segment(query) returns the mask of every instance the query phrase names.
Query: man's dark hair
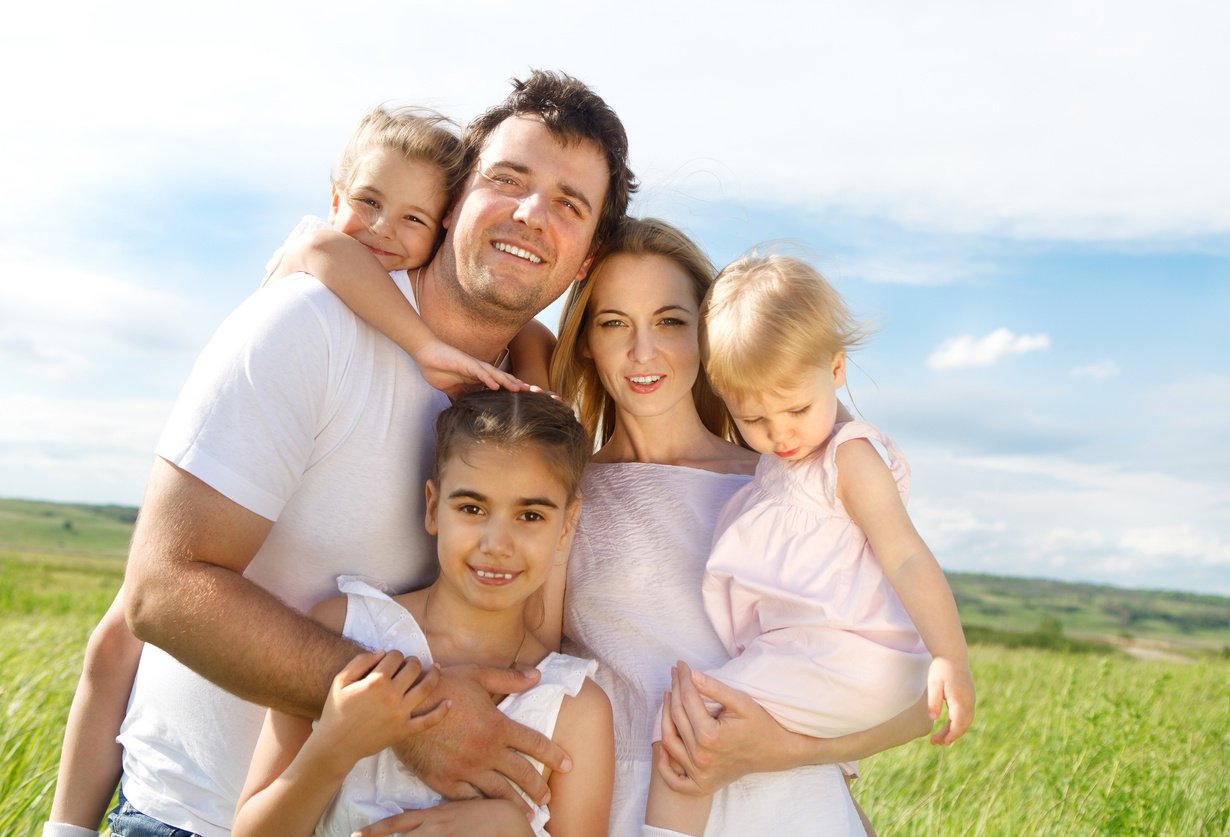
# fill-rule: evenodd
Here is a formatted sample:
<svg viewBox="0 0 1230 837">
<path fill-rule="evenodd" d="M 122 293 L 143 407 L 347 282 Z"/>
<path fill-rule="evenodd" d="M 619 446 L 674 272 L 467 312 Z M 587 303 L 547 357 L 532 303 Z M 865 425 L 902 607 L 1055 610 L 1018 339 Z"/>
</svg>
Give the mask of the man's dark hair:
<svg viewBox="0 0 1230 837">
<path fill-rule="evenodd" d="M 628 163 L 628 141 L 623 125 L 614 111 L 595 93 L 579 80 L 560 72 L 533 70 L 527 80 L 512 79 L 513 90 L 506 100 L 474 119 L 466 130 L 467 170 L 471 169 L 490 136 L 501 123 L 513 116 L 530 116 L 540 119 L 552 134 L 566 143 L 593 141 L 600 149 L 608 165 L 609 177 L 606 197 L 600 213 L 592 247 L 593 252 L 612 236 L 626 212 L 630 196 L 638 185 Z"/>
</svg>

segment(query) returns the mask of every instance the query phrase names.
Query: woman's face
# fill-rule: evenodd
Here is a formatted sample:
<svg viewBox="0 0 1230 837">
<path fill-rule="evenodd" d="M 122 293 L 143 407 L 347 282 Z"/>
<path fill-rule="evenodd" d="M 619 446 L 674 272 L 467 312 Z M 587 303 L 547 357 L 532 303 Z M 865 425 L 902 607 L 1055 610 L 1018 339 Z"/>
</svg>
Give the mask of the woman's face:
<svg viewBox="0 0 1230 837">
<path fill-rule="evenodd" d="M 622 413 L 640 417 L 665 415 L 676 409 L 695 409 L 690 392 L 700 370 L 697 323 L 699 307 L 689 276 L 674 262 L 662 256 L 619 254 L 609 257 L 595 279 L 588 307 L 588 324 L 581 351 L 594 361 L 601 383 Z"/>
</svg>

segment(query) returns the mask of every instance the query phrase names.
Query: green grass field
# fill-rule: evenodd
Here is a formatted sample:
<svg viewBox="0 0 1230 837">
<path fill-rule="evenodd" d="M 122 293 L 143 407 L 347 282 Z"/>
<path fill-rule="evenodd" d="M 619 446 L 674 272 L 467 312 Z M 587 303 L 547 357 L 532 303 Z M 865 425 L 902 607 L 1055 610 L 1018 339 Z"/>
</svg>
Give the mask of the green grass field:
<svg viewBox="0 0 1230 837">
<path fill-rule="evenodd" d="M 1185 662 L 1144 661 L 1101 647 L 1091 653 L 1004 646 L 994 631 L 970 648 L 979 701 L 974 728 L 953 748 L 937 748 L 921 741 L 865 761 L 855 793 L 882 835 L 983 834 L 1113 834 L 1230 835 L 1230 661 L 1222 651 L 1230 641 L 1230 632 L 1205 627 L 1193 633 L 1177 628 L 1173 619 L 1160 618 L 1151 631 L 1189 654 Z M 122 579 L 122 552 L 131 527 L 124 510 L 87 510 L 43 504 L 0 501 L 0 708 L 0 835 L 36 835 L 50 807 L 61 737 L 88 631 L 102 614 Z M 997 631 L 1012 627 L 1033 632 L 1041 619 L 1056 617 L 1037 600 L 1027 609 L 986 577 L 974 577 L 1004 600 L 992 605 L 1025 613 L 1018 622 L 994 623 Z M 1183 598 L 1140 593 L 1163 611 L 1183 610 Z M 1194 597 L 1216 620 L 1230 604 L 1214 597 Z M 1057 600 L 1085 594 L 1062 585 L 1052 590 Z M 1085 632 L 1073 615 L 1068 609 L 1063 625 Z M 64 540 L 66 518 L 80 534 Z M 1130 591 L 1096 588 L 1132 599 Z M 976 610 L 966 597 L 962 612 Z M 984 609 L 974 621 L 989 621 Z M 965 577 L 956 576 L 958 595 Z"/>
</svg>

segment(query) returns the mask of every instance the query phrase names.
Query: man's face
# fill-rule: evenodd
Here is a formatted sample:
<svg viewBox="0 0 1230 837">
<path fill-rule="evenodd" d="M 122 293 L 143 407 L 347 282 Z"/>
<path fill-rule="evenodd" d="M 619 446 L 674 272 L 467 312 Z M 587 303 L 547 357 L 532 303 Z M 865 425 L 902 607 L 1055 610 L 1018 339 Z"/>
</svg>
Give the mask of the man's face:
<svg viewBox="0 0 1230 837">
<path fill-rule="evenodd" d="M 456 265 L 458 286 L 472 300 L 501 312 L 508 319 L 528 320 L 562 294 L 571 282 L 587 270 L 593 237 L 606 195 L 609 174 L 605 159 L 596 143 L 588 141 L 565 145 L 537 119 L 513 116 L 496 127 L 481 152 L 462 196 L 446 221 L 448 240 Z"/>
</svg>

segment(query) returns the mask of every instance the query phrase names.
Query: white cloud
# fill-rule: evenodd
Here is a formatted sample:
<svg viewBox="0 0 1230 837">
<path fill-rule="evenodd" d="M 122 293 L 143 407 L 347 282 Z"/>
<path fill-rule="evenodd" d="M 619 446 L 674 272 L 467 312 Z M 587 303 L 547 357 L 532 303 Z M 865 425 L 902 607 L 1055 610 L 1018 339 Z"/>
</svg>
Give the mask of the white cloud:
<svg viewBox="0 0 1230 837">
<path fill-rule="evenodd" d="M 964 335 L 944 341 L 927 359 L 927 367 L 937 371 L 943 371 L 971 367 L 985 367 L 993 365 L 1006 357 L 1050 348 L 1050 338 L 1046 333 L 1016 336 L 1006 328 L 1000 328 L 982 338 L 977 338 L 971 335 Z"/>
<path fill-rule="evenodd" d="M 1106 380 L 1117 376 L 1121 370 L 1114 361 L 1104 360 L 1071 369 L 1069 373 L 1070 377 L 1098 380 Z"/>
</svg>

